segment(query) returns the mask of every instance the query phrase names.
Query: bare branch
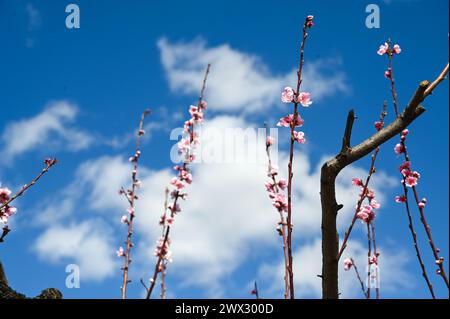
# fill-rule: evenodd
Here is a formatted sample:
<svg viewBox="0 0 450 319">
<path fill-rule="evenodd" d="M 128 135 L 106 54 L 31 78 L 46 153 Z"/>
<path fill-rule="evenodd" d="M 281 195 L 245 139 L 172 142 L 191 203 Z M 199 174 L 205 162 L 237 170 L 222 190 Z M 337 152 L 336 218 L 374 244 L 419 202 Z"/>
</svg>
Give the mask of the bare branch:
<svg viewBox="0 0 450 319">
<path fill-rule="evenodd" d="M 353 109 L 349 111 L 347 118 L 346 126 L 341 150 L 340 154 L 348 153 L 346 152 L 350 151 L 351 146 L 350 141 L 351 143 L 351 138 L 354 121 L 356 118 Z"/>
</svg>

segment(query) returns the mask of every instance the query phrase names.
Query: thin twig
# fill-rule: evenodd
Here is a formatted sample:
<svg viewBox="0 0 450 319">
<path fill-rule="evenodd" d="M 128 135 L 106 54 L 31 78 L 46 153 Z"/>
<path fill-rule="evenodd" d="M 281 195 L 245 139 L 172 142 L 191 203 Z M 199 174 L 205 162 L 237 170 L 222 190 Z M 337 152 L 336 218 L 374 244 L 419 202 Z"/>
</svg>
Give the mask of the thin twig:
<svg viewBox="0 0 450 319">
<path fill-rule="evenodd" d="M 368 271 L 367 276 L 368 280 L 367 291 L 367 299 L 370 299 L 371 297 L 371 290 L 370 279 L 371 271 L 370 273 L 371 265 L 371 261 L 370 263 L 372 253 L 371 248 L 372 241 L 371 240 L 371 230 L 369 224 L 369 222 L 367 222 L 367 234 L 368 248 L 367 257 L 368 265 L 367 269 Z"/>
<path fill-rule="evenodd" d="M 5 213 L 4 210 L 8 208 L 13 201 L 20 197 L 30 188 L 38 182 L 41 177 L 47 173 L 52 166 L 56 165 L 58 161 L 55 159 L 46 159 L 44 162 L 45 166 L 42 170 L 29 184 L 25 184 L 19 191 L 8 200 L 1 204 L 0 207 L 0 218 Z M 2 232 L 0 236 L 0 243 L 3 243 L 5 238 L 11 230 L 6 224 L 2 229 Z"/>
<path fill-rule="evenodd" d="M 136 194 L 136 190 L 139 182 L 137 178 L 138 164 L 141 153 L 140 146 L 141 148 L 141 138 L 144 133 L 144 128 L 143 128 L 145 117 L 150 114 L 150 110 L 146 110 L 142 113 L 139 124 L 139 129 L 137 133 L 135 154 L 132 158 L 132 162 L 134 163 L 131 175 L 132 184 L 130 190 L 124 193 L 127 197 L 130 206 L 129 211 L 129 216 L 126 242 L 125 259 L 123 269 L 123 279 L 121 289 L 122 299 L 126 299 L 127 293 L 127 288 L 129 281 L 129 268 L 131 261 L 131 250 L 133 246 L 132 239 L 133 230 L 135 213 L 135 201 L 137 198 Z"/>
<path fill-rule="evenodd" d="M 295 299 L 293 267 L 292 244 L 292 232 L 293 228 L 292 221 L 292 189 L 293 167 L 293 163 L 294 145 L 295 141 L 294 137 L 294 133 L 299 114 L 298 113 L 298 98 L 300 93 L 300 89 L 302 81 L 302 74 L 304 63 L 304 50 L 308 34 L 307 31 L 309 21 L 307 17 L 303 26 L 303 34 L 300 49 L 300 56 L 299 65 L 297 73 L 297 85 L 295 93 L 293 119 L 290 124 L 291 132 L 291 136 L 289 156 L 288 171 L 288 203 L 287 226 L 288 233 L 287 234 L 287 242 L 289 266 L 288 270 L 289 274 L 289 280 L 290 298 Z"/>
<path fill-rule="evenodd" d="M 371 228 L 371 233 L 373 248 L 374 255 L 376 258 L 377 264 L 376 262 L 377 267 L 375 268 L 376 272 L 376 285 L 375 289 L 376 293 L 376 299 L 379 299 L 380 295 L 379 286 L 378 267 L 378 261 L 379 253 L 377 249 L 376 239 L 375 228 L 375 220 L 373 219 L 374 220 L 370 220 L 369 224 Z"/>
<path fill-rule="evenodd" d="M 432 297 L 434 299 L 436 298 L 435 295 L 433 287 L 431 283 L 427 274 L 425 266 L 423 262 L 419 247 L 417 240 L 417 237 L 416 232 L 414 228 L 412 216 L 410 210 L 408 198 L 408 191 L 407 187 L 404 182 L 403 183 L 403 187 L 405 199 L 405 205 L 408 218 L 409 226 L 408 224 L 413 240 L 413 242 L 416 253 L 416 255 L 422 271 L 422 276 L 423 276 Z M 403 180 L 404 181 L 405 177 Z"/>
<path fill-rule="evenodd" d="M 362 280 L 357 267 L 355 262 L 352 257 L 350 259 L 352 263 L 352 267 L 353 266 L 358 280 L 360 284 L 362 291 L 365 297 L 366 299 L 367 297 L 366 289 L 365 289 L 363 280 Z"/>
<path fill-rule="evenodd" d="M 48 159 L 46 160 L 45 161 L 46 166 L 29 184 L 25 184 L 20 191 L 19 191 L 14 195 L 7 201 L 0 205 L 0 212 L 2 212 L 4 208 L 8 206 L 19 197 L 23 195 L 26 191 L 39 181 L 40 178 L 49 171 L 50 168 L 59 162 L 55 159 Z"/>
</svg>

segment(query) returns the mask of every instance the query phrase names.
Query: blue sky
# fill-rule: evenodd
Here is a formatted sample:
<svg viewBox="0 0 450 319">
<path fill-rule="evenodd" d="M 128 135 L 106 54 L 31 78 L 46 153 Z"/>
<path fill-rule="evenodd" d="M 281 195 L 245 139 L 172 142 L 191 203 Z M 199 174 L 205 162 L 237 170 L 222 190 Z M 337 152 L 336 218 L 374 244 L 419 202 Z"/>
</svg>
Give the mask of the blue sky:
<svg viewBox="0 0 450 319">
<path fill-rule="evenodd" d="M 0 102 L 3 108 L 0 123 L 0 182 L 14 190 L 30 180 L 41 169 L 41 160 L 46 156 L 56 156 L 60 162 L 41 182 L 16 203 L 19 213 L 11 219 L 12 231 L 0 248 L 0 256 L 12 284 L 16 289 L 32 295 L 49 286 L 59 287 L 68 298 L 118 298 L 121 275 L 115 252 L 125 237 L 125 230 L 118 221 L 125 208 L 121 198 L 113 193 L 128 181 L 127 157 L 133 152 L 133 134 L 141 111 L 149 107 L 153 110 L 143 147 L 143 192 L 137 220 L 135 268 L 132 272 L 131 297 L 143 296 L 139 278 L 149 278 L 154 259 L 150 254 L 158 236 L 156 223 L 163 203 L 163 189 L 171 177 L 169 152 L 174 142 L 169 139 L 170 130 L 182 126 L 189 105 L 195 102 L 200 86 L 199 77 L 206 63 L 212 62 L 211 80 L 206 93 L 209 127 L 261 127 L 264 120 L 272 126 L 288 112 L 278 99 L 283 86 L 294 85 L 301 25 L 306 14 L 314 14 L 316 23 L 307 42 L 305 87 L 313 93 L 314 104 L 308 109 L 302 109 L 308 143 L 297 148 L 299 216 L 295 244 L 299 254 L 297 286 L 303 297 L 318 298 L 317 266 L 320 262 L 320 207 L 318 203 L 318 168 L 324 159 L 338 152 L 348 109 L 354 108 L 358 116 L 353 133 L 353 144 L 373 133 L 373 122 L 378 118 L 384 98 L 389 101 L 388 120 L 392 120 L 393 114 L 389 85 L 383 75 L 388 60 L 376 54 L 377 47 L 390 37 L 404 49 L 395 59 L 395 70 L 400 106 L 407 103 L 421 80 L 435 78 L 448 60 L 448 1 L 350 1 L 345 5 L 332 1 L 263 1 L 253 2 L 207 1 L 162 3 L 138 1 L 74 1 L 81 10 L 81 29 L 68 30 L 65 26 L 67 1 L 44 1 L 0 0 Z M 264 190 L 264 170 L 254 165 L 217 165 L 197 164 L 194 169 L 194 183 L 174 233 L 174 262 L 169 265 L 168 296 L 189 298 L 220 297 L 248 297 L 252 281 L 257 279 L 263 296 L 282 297 L 280 277 L 281 249 L 275 231 L 276 215 Z M 413 250 L 404 209 L 392 200 L 401 190 L 397 168 L 401 162 L 393 152 L 395 139 L 382 146 L 374 185 L 383 202 L 376 223 L 381 256 L 382 296 L 388 298 L 428 297 Z M 422 175 L 419 192 L 428 199 L 426 211 L 435 239 L 444 257 L 448 259 L 448 84 L 444 82 L 424 104 L 428 111 L 410 127 L 409 150 L 415 167 Z M 340 222 L 345 229 L 356 198 L 349 181 L 353 175 L 364 178 L 369 164 L 365 158 L 345 171 L 339 185 L 338 198 L 347 206 Z M 448 297 L 448 292 L 435 272 L 435 266 L 420 223 L 416 217 L 416 225 L 428 271 L 439 297 Z M 365 6 L 377 2 L 381 11 L 381 29 L 365 28 Z M 65 288 L 66 265 L 72 263 L 81 266 L 81 289 Z M 346 297 L 361 297 L 352 273 L 341 273 L 342 291 Z M 357 225 L 353 246 L 355 256 L 365 254 L 363 226 Z M 287 145 L 281 141 L 279 151 L 282 164 Z M 285 131 L 279 131 L 280 141 L 286 140 Z M 242 185 L 236 185 L 235 178 L 241 178 Z"/>
</svg>

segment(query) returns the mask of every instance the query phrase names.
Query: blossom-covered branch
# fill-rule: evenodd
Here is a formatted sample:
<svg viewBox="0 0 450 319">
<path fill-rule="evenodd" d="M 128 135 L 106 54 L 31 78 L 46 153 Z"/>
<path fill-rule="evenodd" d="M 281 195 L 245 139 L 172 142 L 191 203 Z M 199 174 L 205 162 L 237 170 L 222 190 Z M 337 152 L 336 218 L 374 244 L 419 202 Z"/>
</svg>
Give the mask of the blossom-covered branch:
<svg viewBox="0 0 450 319">
<path fill-rule="evenodd" d="M 300 49 L 300 55 L 299 66 L 297 72 L 297 85 L 295 90 L 290 87 L 286 87 L 283 92 L 281 97 L 282 103 L 293 103 L 293 113 L 281 118 L 277 125 L 277 126 L 290 127 L 290 144 L 288 170 L 287 195 L 287 214 L 286 218 L 287 228 L 286 244 L 287 248 L 287 255 L 288 263 L 287 270 L 289 278 L 289 297 L 294 300 L 293 256 L 292 258 L 292 196 L 294 144 L 297 142 L 302 144 L 306 142 L 303 131 L 296 131 L 296 127 L 301 127 L 305 121 L 300 116 L 298 109 L 298 105 L 300 104 L 304 107 L 308 107 L 312 104 L 310 92 L 300 92 L 302 81 L 302 74 L 304 63 L 304 50 L 308 34 L 307 30 L 313 26 L 313 16 L 309 15 L 305 20 L 303 27 L 303 34 Z M 280 204 L 285 205 L 284 193 L 278 197 L 283 202 Z"/>
<path fill-rule="evenodd" d="M 287 225 L 286 221 L 287 203 L 284 191 L 286 188 L 287 184 L 286 180 L 282 179 L 277 180 L 278 172 L 278 168 L 272 162 L 270 151 L 271 146 L 275 143 L 275 139 L 268 135 L 268 129 L 266 125 L 266 152 L 268 159 L 268 177 L 271 179 L 265 185 L 270 198 L 279 215 L 280 220 L 278 221 L 277 231 L 282 238 L 285 269 L 284 279 L 285 283 L 285 289 L 284 296 L 286 300 L 289 295 L 289 261 L 287 247 Z"/>
<path fill-rule="evenodd" d="M 373 174 L 376 172 L 375 165 L 376 160 L 379 153 L 379 147 L 377 147 L 372 155 L 371 160 L 371 164 L 368 175 L 364 183 L 360 178 L 352 178 L 352 184 L 361 188 L 361 192 L 358 200 L 353 218 L 350 225 L 345 233 L 344 237 L 343 242 L 339 251 L 337 258 L 339 260 L 347 246 L 347 242 L 349 238 L 351 232 L 355 223 L 358 218 L 364 221 L 369 219 L 373 219 L 374 215 L 373 209 L 379 208 L 379 204 L 374 199 L 375 194 L 373 190 L 369 189 L 369 183 Z M 374 125 L 377 131 L 381 130 L 384 126 L 385 118 L 387 114 L 386 111 L 386 102 L 384 102 L 382 112 L 381 112 L 379 121 L 376 121 Z M 363 201 L 367 198 L 372 204 L 362 206 Z"/>
<path fill-rule="evenodd" d="M 177 172 L 178 176 L 173 178 L 170 183 L 173 187 L 170 196 L 173 202 L 167 206 L 167 215 L 165 210 L 164 214 L 161 216 L 160 223 L 162 227 L 162 236 L 157 242 L 155 253 L 157 260 L 152 276 L 150 279 L 150 285 L 146 292 L 146 299 L 150 299 L 153 290 L 159 273 L 165 271 L 167 263 L 171 261 L 171 251 L 169 250 L 171 242 L 170 237 L 170 231 L 176 216 L 181 210 L 179 203 L 180 199 L 184 200 L 188 194 L 184 190 L 187 184 L 192 184 L 192 174 L 190 173 L 189 164 L 195 160 L 195 149 L 200 143 L 199 135 L 195 130 L 196 126 L 203 124 L 204 118 L 204 112 L 207 108 L 207 104 L 204 100 L 204 92 L 206 87 L 206 83 L 210 68 L 209 63 L 204 76 L 203 82 L 198 101 L 196 106 L 191 105 L 189 111 L 191 118 L 184 123 L 184 133 L 188 136 L 182 138 L 178 144 L 179 153 L 184 159 L 183 165 L 176 165 L 173 169 Z"/>
<path fill-rule="evenodd" d="M 449 283 L 445 270 L 443 263 L 445 259 L 439 255 L 439 251 L 434 242 L 429 225 L 426 220 L 424 209 L 426 205 L 426 199 L 424 198 L 420 199 L 417 189 L 418 182 L 420 178 L 420 174 L 412 169 L 410 156 L 408 154 L 406 143 L 406 137 L 410 132 L 406 128 L 400 135 L 400 143 L 397 144 L 394 149 L 395 153 L 399 155 L 403 154 L 405 162 L 400 167 L 400 173 L 402 174 L 403 194 L 402 198 L 406 204 L 408 200 L 406 187 L 412 188 L 415 201 L 420 213 L 420 219 L 423 225 L 438 268 L 437 272 L 443 279 L 448 289 Z M 378 51 L 378 55 L 387 55 L 389 63 L 388 69 L 385 73 L 386 78 L 390 80 L 391 92 L 392 93 L 394 109 L 397 117 L 399 117 L 397 95 L 393 70 L 393 57 L 401 53 L 401 49 L 398 44 L 392 45 L 390 40 L 389 40 L 382 45 L 381 45 Z M 433 81 L 425 91 L 424 94 L 430 94 L 433 88 L 445 79 L 449 69 L 448 64 L 435 81 Z M 434 297 L 431 285 L 427 279 L 426 273 L 420 258 L 419 262 L 424 273 L 424 277 L 432 295 Z M 417 240 L 413 230 L 413 236 L 416 245 Z"/>
<path fill-rule="evenodd" d="M 119 192 L 120 194 L 125 196 L 128 202 L 129 206 L 127 210 L 127 214 L 121 217 L 121 222 L 127 225 L 127 235 L 125 243 L 125 250 L 121 246 L 117 252 L 117 256 L 125 258 L 123 269 L 122 267 L 123 275 L 121 290 L 122 299 L 126 299 L 127 293 L 127 288 L 129 281 L 129 268 L 131 261 L 131 250 L 133 246 L 132 239 L 135 214 L 135 202 L 138 198 L 136 192 L 141 185 L 140 181 L 137 177 L 139 160 L 141 156 L 141 137 L 145 134 L 144 125 L 145 117 L 150 114 L 150 110 L 146 110 L 142 113 L 137 134 L 135 154 L 129 158 L 129 162 L 133 165 L 131 176 L 131 187 L 127 190 L 122 188 Z"/>
<path fill-rule="evenodd" d="M 30 188 L 38 182 L 40 178 L 48 172 L 51 167 L 58 163 L 56 159 L 49 158 L 44 160 L 45 167 L 42 170 L 29 184 L 25 184 L 15 195 L 11 196 L 11 190 L 6 187 L 0 187 L 0 222 L 6 225 L 2 228 L 2 233 L 0 236 L 0 242 L 3 242 L 5 237 L 10 232 L 10 228 L 7 225 L 9 218 L 14 215 L 17 211 L 16 207 L 12 206 L 11 207 L 11 203 L 21 196 Z"/>
</svg>

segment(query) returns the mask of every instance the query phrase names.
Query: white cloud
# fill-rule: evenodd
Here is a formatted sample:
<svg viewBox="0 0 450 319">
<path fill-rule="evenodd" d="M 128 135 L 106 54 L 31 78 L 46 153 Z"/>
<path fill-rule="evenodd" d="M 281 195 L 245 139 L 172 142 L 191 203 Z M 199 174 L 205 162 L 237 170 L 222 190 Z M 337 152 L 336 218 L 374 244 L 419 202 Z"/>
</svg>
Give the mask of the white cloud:
<svg viewBox="0 0 450 319">
<path fill-rule="evenodd" d="M 112 275 L 115 270 L 114 250 L 112 250 L 111 235 L 107 229 L 103 227 L 101 221 L 92 219 L 77 223 L 71 223 L 67 226 L 63 226 L 58 224 L 50 226 L 37 240 L 33 248 L 41 260 L 53 263 L 60 264 L 64 262 L 77 264 L 80 268 L 80 276 L 81 282 L 90 280 L 97 281 L 102 280 Z"/>
<path fill-rule="evenodd" d="M 42 112 L 32 118 L 24 119 L 8 124 L 1 136 L 3 147 L 1 151 L 3 160 L 5 160 L 32 150 L 45 148 L 46 149 L 64 148 L 70 151 L 77 151 L 85 149 L 91 145 L 94 141 L 93 137 L 88 133 L 72 126 L 78 114 L 78 110 L 77 106 L 66 101 L 56 101 L 48 104 Z"/>
<path fill-rule="evenodd" d="M 211 295 L 220 296 L 223 292 L 223 281 L 250 257 L 272 249 L 278 252 L 280 242 L 275 230 L 277 222 L 277 213 L 271 205 L 264 187 L 266 179 L 266 164 L 250 162 L 241 159 L 238 163 L 226 164 L 193 164 L 194 183 L 188 187 L 188 200 L 181 203 L 182 211 L 177 218 L 173 230 L 173 241 L 174 263 L 170 265 L 170 274 L 176 277 L 179 284 L 204 288 Z M 105 156 L 83 163 L 77 171 L 74 183 L 53 203 L 45 206 L 54 208 L 45 220 L 55 219 L 53 214 L 63 211 L 68 215 L 77 213 L 78 218 L 84 218 L 84 214 L 75 208 L 78 201 L 83 199 L 85 212 L 97 212 L 105 222 L 120 228 L 119 219 L 126 207 L 126 201 L 116 194 L 119 187 L 128 185 L 131 167 L 124 156 Z M 143 185 L 137 206 L 136 233 L 133 275 L 137 278 L 147 278 L 155 260 L 153 254 L 154 244 L 160 233 L 158 222 L 163 206 L 163 192 L 173 173 L 166 169 L 155 171 L 142 166 L 152 161 L 149 157 L 152 151 L 143 148 L 139 175 Z M 295 180 L 299 182 L 294 184 L 294 217 L 296 241 L 306 238 L 315 238 L 320 235 L 320 201 L 319 194 L 320 164 L 311 168 L 308 156 L 299 145 L 295 161 Z M 348 225 L 357 196 L 357 190 L 351 186 L 351 176 L 365 176 L 366 170 L 350 167 L 344 171 L 337 185 L 338 200 L 345 205 L 340 214 L 340 229 Z M 250 126 L 242 118 L 233 116 L 218 116 L 208 121 L 203 132 L 203 151 L 208 152 L 211 146 L 222 146 L 225 153 L 232 153 L 232 146 L 221 139 L 207 139 L 208 130 L 224 128 Z M 387 186 L 393 181 L 379 171 L 373 185 L 381 198 L 380 185 Z M 287 169 L 287 157 L 284 152 L 280 152 L 279 161 L 282 173 Z M 126 233 L 122 226 L 116 233 L 115 243 L 121 243 Z M 259 147 L 259 152 L 264 153 L 264 147 Z M 114 251 L 115 246 L 111 246 L 109 250 Z"/>
<path fill-rule="evenodd" d="M 161 60 L 166 72 L 171 90 L 188 94 L 198 94 L 205 67 L 209 63 L 213 64 L 208 81 L 207 97 L 214 109 L 229 112 L 237 111 L 247 113 L 259 111 L 279 103 L 282 88 L 288 85 L 294 86 L 296 74 L 294 69 L 285 74 L 273 74 L 264 62 L 258 56 L 238 51 L 225 44 L 215 47 L 208 48 L 203 40 L 174 44 L 163 38 L 158 41 L 161 56 Z M 312 93 L 314 101 L 331 95 L 348 90 L 343 72 L 338 70 L 340 62 L 332 59 L 306 63 L 304 70 L 304 88 Z"/>
</svg>

